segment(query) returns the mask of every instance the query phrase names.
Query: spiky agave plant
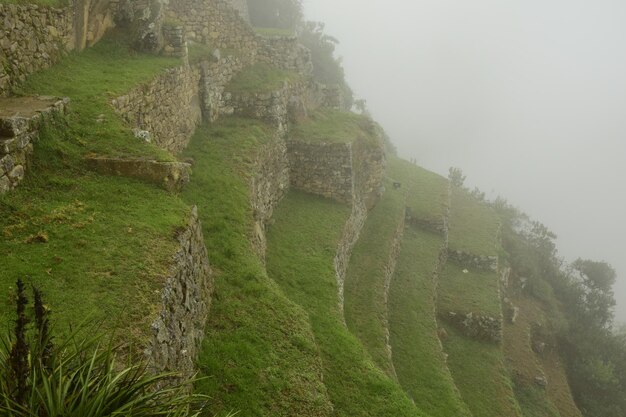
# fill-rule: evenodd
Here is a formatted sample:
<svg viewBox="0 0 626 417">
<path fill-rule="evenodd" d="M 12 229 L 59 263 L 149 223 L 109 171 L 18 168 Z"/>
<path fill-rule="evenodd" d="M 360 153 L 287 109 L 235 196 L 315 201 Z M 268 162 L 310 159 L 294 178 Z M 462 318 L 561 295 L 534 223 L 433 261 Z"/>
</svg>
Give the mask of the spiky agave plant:
<svg viewBox="0 0 626 417">
<path fill-rule="evenodd" d="M 34 290 L 35 327 L 28 332 L 27 325 L 29 321 L 25 313 L 27 301 L 24 291 L 24 283 L 17 281 L 17 318 L 13 337 L 5 337 L 0 347 L 0 417 L 83 417 L 126 416 L 130 417 L 165 416 L 171 417 L 198 416 L 207 397 L 189 393 L 187 382 L 171 383 L 176 379 L 174 374 L 151 375 L 145 371 L 145 366 L 140 363 L 121 366 L 116 354 L 118 349 L 110 344 L 104 344 L 96 338 L 90 339 L 80 338 L 76 332 L 59 345 L 53 345 L 49 330 L 48 310 L 44 307 L 39 290 Z"/>
</svg>

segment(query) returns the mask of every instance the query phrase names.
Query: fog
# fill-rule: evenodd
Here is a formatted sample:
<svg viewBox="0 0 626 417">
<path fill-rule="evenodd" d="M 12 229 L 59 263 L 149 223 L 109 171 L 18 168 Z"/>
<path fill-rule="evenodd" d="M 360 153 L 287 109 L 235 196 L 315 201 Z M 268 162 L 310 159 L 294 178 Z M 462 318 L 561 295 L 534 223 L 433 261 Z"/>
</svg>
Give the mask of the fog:
<svg viewBox="0 0 626 417">
<path fill-rule="evenodd" d="M 623 243 L 626 233 L 626 43 L 626 3 L 621 0 L 531 0 L 512 2 L 489 0 L 417 0 L 304 0 L 306 19 L 326 22 L 326 32 L 340 39 L 338 54 L 343 56 L 347 79 L 358 97 L 366 99 L 373 117 L 383 125 L 404 158 L 416 158 L 420 165 L 445 175 L 449 166 L 459 166 L 467 176 L 467 186 L 477 186 L 491 197 L 500 194 L 557 233 L 559 252 L 567 261 L 579 257 L 608 261 L 619 273 L 615 289 L 618 319 L 626 322 L 626 254 Z"/>
</svg>

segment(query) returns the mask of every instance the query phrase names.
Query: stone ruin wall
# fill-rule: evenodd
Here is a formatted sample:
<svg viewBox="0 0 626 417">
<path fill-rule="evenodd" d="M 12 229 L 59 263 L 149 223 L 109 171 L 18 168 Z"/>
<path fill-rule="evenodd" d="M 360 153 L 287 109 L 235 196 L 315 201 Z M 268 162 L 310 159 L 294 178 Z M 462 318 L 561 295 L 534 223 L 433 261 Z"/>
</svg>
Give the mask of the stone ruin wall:
<svg viewBox="0 0 626 417">
<path fill-rule="evenodd" d="M 250 21 L 250 16 L 249 11 L 248 4 L 247 0 L 229 0 L 233 8 L 238 11 L 239 14 L 242 19 L 249 23 Z"/>
<path fill-rule="evenodd" d="M 162 292 L 162 303 L 161 310 L 151 327 L 152 337 L 145 352 L 152 370 L 158 372 L 181 372 L 185 378 L 195 374 L 196 370 L 195 364 L 205 332 L 205 326 L 210 306 L 213 286 L 213 278 L 208 260 L 208 256 L 196 207 L 194 206 L 186 227 L 177 236 L 179 247 L 174 257 L 170 272 Z"/>
<path fill-rule="evenodd" d="M 303 74 L 311 74 L 312 68 L 310 53 L 306 48 L 300 45 L 296 37 L 265 37 L 257 34 L 249 24 L 233 6 L 238 0 L 181 0 L 170 2 L 165 12 L 166 20 L 180 22 L 184 29 L 186 39 L 190 41 L 208 45 L 213 48 L 221 50 L 235 49 L 246 66 L 259 62 L 270 63 L 282 69 L 294 71 Z"/>
<path fill-rule="evenodd" d="M 287 144 L 290 163 L 290 174 L 291 184 L 294 188 L 343 203 L 352 203 L 353 197 L 353 184 L 352 145 L 348 143 L 309 143 L 301 141 L 289 140 Z"/>
<path fill-rule="evenodd" d="M 258 149 L 254 162 L 253 175 L 250 181 L 251 206 L 254 220 L 254 228 L 251 238 L 254 251 L 261 260 L 265 259 L 267 245 L 266 240 L 266 227 L 270 222 L 274 209 L 288 191 L 290 184 L 289 162 L 284 134 L 277 129 L 272 139 Z"/>
<path fill-rule="evenodd" d="M 202 121 L 201 93 L 200 89 L 201 71 L 198 66 L 182 66 L 172 69 L 168 69 L 148 83 L 138 86 L 125 95 L 112 100 L 112 105 L 128 124 L 144 132 L 144 139 L 152 142 L 162 148 L 174 153 L 182 151 L 187 145 L 196 128 Z"/>
<path fill-rule="evenodd" d="M 75 49 L 79 50 L 96 43 L 108 29 L 114 26 L 114 16 L 118 0 L 73 0 L 70 6 L 59 8 L 30 4 L 21 5 L 0 3 L 0 96 L 8 96 L 12 87 L 25 80 L 27 76 L 54 64 L 66 53 Z"/>
<path fill-rule="evenodd" d="M 49 118 L 56 114 L 65 114 L 70 99 L 43 97 L 39 99 L 28 98 L 24 99 L 0 99 L 0 105 L 8 107 L 24 100 L 37 101 L 41 109 L 30 115 L 14 115 L 7 109 L 0 108 L 0 194 L 3 194 L 17 187 L 24 177 L 25 173 L 29 166 L 33 150 L 33 145 L 39 137 L 39 132 L 42 125 Z M 14 104 L 9 104 L 10 100 Z"/>
<path fill-rule="evenodd" d="M 57 62 L 66 51 L 74 49 L 75 42 L 74 21 L 74 9 L 70 7 L 61 9 L 34 5 L 0 4 L 0 96 L 8 96 L 11 88 L 25 80 L 27 76 L 35 72 L 48 67 Z"/>
</svg>

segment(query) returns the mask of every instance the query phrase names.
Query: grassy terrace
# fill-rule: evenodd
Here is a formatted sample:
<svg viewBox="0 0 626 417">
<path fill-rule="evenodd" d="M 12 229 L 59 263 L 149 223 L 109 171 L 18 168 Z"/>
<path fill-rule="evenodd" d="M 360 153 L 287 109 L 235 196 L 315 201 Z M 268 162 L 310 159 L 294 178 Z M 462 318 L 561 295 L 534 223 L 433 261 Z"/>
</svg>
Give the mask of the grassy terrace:
<svg viewBox="0 0 626 417">
<path fill-rule="evenodd" d="M 378 366 L 390 376 L 394 377 L 393 365 L 390 361 L 387 351 L 387 306 L 385 302 L 385 272 L 388 265 L 393 243 L 398 226 L 403 219 L 405 211 L 405 198 L 402 190 L 395 190 L 387 183 L 387 190 L 380 201 L 370 213 L 352 253 L 345 280 L 344 306 L 345 318 L 349 330 L 359 338 Z"/>
<path fill-rule="evenodd" d="M 110 93 L 122 93 L 137 83 L 149 79 L 162 69 L 178 62 L 149 56 L 130 56 L 122 45 L 110 40 L 80 54 L 71 54 L 55 67 L 35 75 L 19 91 L 34 94 L 67 95 L 72 99 L 72 112 L 66 120 L 59 120 L 45 129 L 35 147 L 34 160 L 25 180 L 16 191 L 0 197 L 0 256 L 2 263 L 0 274 L 0 290 L 9 295 L 16 279 L 27 277 L 42 289 L 58 326 L 63 330 L 67 325 L 89 320 L 100 325 L 103 332 L 119 329 L 120 338 L 127 342 L 143 343 L 160 301 L 160 291 L 176 247 L 175 231 L 186 222 L 190 207 L 179 198 L 154 187 L 131 179 L 99 176 L 82 168 L 81 159 L 87 153 L 127 154 L 172 159 L 171 155 L 136 140 L 106 105 Z M 10 297 L 5 297 L 0 314 L 2 323 L 6 323 L 11 313 Z M 106 123 L 98 124 L 95 120 L 98 114 L 106 114 Z"/>
<path fill-rule="evenodd" d="M 476 255 L 495 255 L 498 253 L 496 243 L 497 235 L 499 226 L 497 217 L 490 208 L 473 198 L 466 192 L 457 188 L 453 188 L 450 217 L 449 244 L 451 250 L 459 250 Z"/>
<path fill-rule="evenodd" d="M 546 318 L 549 314 L 543 303 L 536 299 L 522 295 L 512 298 L 512 303 L 520 309 L 515 325 L 507 321 L 504 326 L 504 353 L 513 378 L 516 396 L 523 412 L 524 417 L 536 417 L 540 416 L 559 417 L 580 417 L 581 413 L 577 408 L 572 397 L 562 363 L 557 353 L 549 349 L 540 355 L 535 354 L 531 346 L 530 334 L 533 323 L 540 323 L 544 326 L 548 326 Z M 535 385 L 534 378 L 542 374 L 546 376 L 549 382 L 545 390 Z M 554 297 L 550 294 L 545 297 Z"/>
<path fill-rule="evenodd" d="M 420 219 L 435 221 L 441 221 L 443 216 L 444 209 L 448 204 L 448 184 L 447 179 L 413 164 L 389 154 L 388 156 L 387 176 L 393 180 L 400 182 L 407 193 L 407 206 L 411 208 L 412 215 Z"/>
<path fill-rule="evenodd" d="M 267 37 L 292 37 L 296 35 L 294 30 L 288 29 L 276 28 L 258 27 L 253 28 L 257 34 Z"/>
<path fill-rule="evenodd" d="M 444 349 L 449 356 L 447 362 L 455 382 L 463 400 L 475 417 L 518 417 L 522 416 L 519 406 L 516 401 L 512 386 L 505 367 L 503 354 L 500 346 L 471 339 L 462 335 L 454 328 L 446 325 L 448 335 L 444 342 Z"/>
<path fill-rule="evenodd" d="M 437 333 L 437 324 L 435 314 L 435 285 L 433 274 L 443 240 L 441 236 L 409 228 L 405 232 L 395 274 L 390 287 L 389 302 L 391 341 L 393 352 L 393 360 L 399 381 L 411 399 L 423 410 L 433 416 L 441 417 L 470 415 L 465 405 L 460 398 L 448 369 Z"/>
<path fill-rule="evenodd" d="M 369 119 L 363 116 L 350 112 L 337 110 L 329 108 L 321 108 L 310 115 L 309 119 L 295 126 L 291 132 L 291 138 L 313 142 L 338 143 L 350 143 L 359 138 L 365 139 L 369 143 L 373 144 L 377 142 L 374 131 L 375 127 Z"/>
<path fill-rule="evenodd" d="M 235 76 L 227 86 L 226 91 L 233 93 L 264 93 L 274 91 L 282 87 L 286 81 L 296 81 L 300 80 L 301 76 L 294 72 L 282 70 L 267 64 L 259 63 L 246 68 Z"/>
<path fill-rule="evenodd" d="M 211 262 L 217 273 L 214 297 L 205 340 L 199 362 L 202 374 L 210 377 L 197 385 L 197 391 L 208 394 L 212 397 L 209 415 L 221 416 L 232 410 L 241 411 L 240 416 L 270 415 L 275 416 L 327 416 L 331 414 L 330 402 L 321 379 L 322 369 L 318 350 L 305 312 L 284 296 L 280 289 L 266 273 L 259 259 L 253 254 L 248 237 L 251 231 L 252 220 L 247 179 L 255 150 L 262 142 L 272 139 L 268 128 L 258 121 L 231 118 L 198 130 L 184 156 L 194 158 L 194 176 L 182 195 L 185 200 L 198 205 Z"/>
<path fill-rule="evenodd" d="M 154 145 L 144 143 L 134 138 L 130 130 L 115 113 L 109 104 L 110 100 L 125 93 L 137 85 L 150 80 L 158 73 L 166 68 L 182 64 L 180 60 L 141 54 L 131 54 L 127 44 L 120 40 L 109 38 L 101 41 L 95 47 L 87 49 L 81 53 L 72 53 L 55 66 L 31 76 L 26 83 L 17 90 L 17 94 L 30 95 L 38 94 L 42 95 L 65 96 L 71 97 L 68 135 L 71 139 L 64 148 L 64 152 L 70 154 L 74 158 L 88 154 L 141 157 L 167 161 L 174 160 L 173 156 Z M 104 115 L 103 122 L 96 122 L 100 115 Z"/>
<path fill-rule="evenodd" d="M 463 272 L 464 268 L 456 264 L 449 261 L 447 264 L 443 273 L 439 280 L 438 303 L 438 308 L 441 313 L 454 312 L 472 312 L 476 314 L 487 315 L 493 317 L 499 317 L 501 312 L 499 293 L 499 277 L 497 273 L 481 271 L 470 270 L 466 273 Z"/>
<path fill-rule="evenodd" d="M 342 228 L 349 215 L 349 208 L 330 201 L 299 193 L 290 193 L 275 212 L 275 222 L 268 236 L 268 255 L 267 264 L 269 274 L 277 280 L 287 295 L 306 310 L 311 321 L 324 366 L 324 381 L 334 406 L 334 416 L 375 416 L 423 416 L 397 385 L 375 366 L 363 346 L 343 325 L 337 301 L 337 288 L 333 260 Z"/>
</svg>

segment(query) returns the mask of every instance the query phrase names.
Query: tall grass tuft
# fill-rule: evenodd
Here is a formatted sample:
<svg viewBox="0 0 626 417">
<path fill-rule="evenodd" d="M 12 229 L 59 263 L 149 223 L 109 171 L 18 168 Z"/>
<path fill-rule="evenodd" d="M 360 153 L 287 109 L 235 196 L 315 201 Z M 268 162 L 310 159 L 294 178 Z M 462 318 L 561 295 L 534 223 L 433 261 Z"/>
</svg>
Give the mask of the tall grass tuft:
<svg viewBox="0 0 626 417">
<path fill-rule="evenodd" d="M 0 346 L 0 417 L 88 417 L 113 416 L 143 417 L 148 416 L 198 416 L 207 397 L 189 393 L 189 382 L 171 382 L 178 380 L 174 374 L 147 374 L 145 364 L 129 361 L 124 366 L 118 359 L 118 347 L 103 343 L 97 338 L 80 338 L 77 331 L 60 343 L 54 343 L 50 333 L 49 311 L 44 305 L 41 292 L 33 287 L 33 321 L 27 317 L 27 299 L 23 282 L 18 279 L 16 299 L 16 319 L 13 333 L 4 337 Z"/>
</svg>

